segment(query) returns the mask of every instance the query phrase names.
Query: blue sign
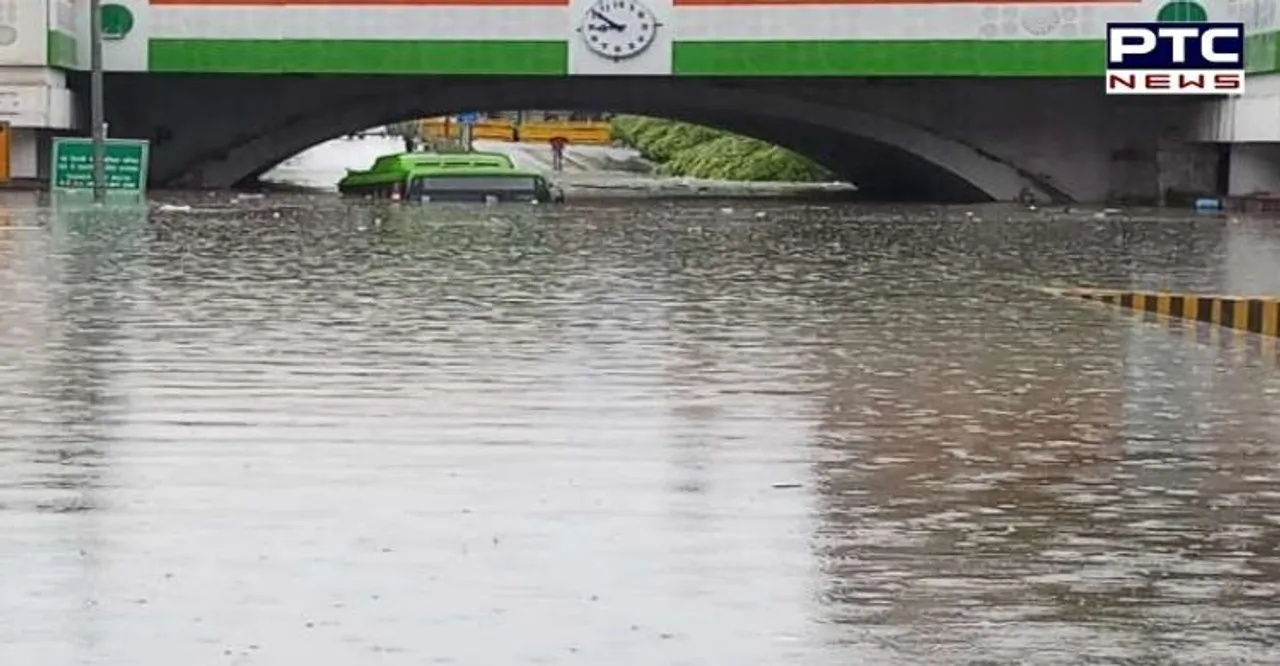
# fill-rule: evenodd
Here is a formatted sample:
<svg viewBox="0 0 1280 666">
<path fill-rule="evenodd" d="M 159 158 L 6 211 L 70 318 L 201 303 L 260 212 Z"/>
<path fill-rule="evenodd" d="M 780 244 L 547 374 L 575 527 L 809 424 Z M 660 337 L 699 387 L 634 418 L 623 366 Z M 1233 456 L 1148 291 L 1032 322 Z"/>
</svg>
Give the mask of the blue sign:
<svg viewBox="0 0 1280 666">
<path fill-rule="evenodd" d="M 473 125 L 480 121 L 480 114 L 477 112 L 465 112 L 457 115 L 457 121 L 462 124 L 467 125 Z"/>
<path fill-rule="evenodd" d="M 1108 23 L 1107 28 L 1108 70 L 1149 70 L 1166 72 L 1203 70 L 1216 71 L 1243 71 L 1244 51 L 1244 27 L 1242 23 Z"/>
</svg>

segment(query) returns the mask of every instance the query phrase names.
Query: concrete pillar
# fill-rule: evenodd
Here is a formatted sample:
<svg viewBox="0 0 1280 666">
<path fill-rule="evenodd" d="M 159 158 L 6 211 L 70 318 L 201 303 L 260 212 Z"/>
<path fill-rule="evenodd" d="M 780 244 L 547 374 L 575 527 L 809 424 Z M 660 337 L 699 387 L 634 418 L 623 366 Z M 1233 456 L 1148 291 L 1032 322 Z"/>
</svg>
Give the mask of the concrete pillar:
<svg viewBox="0 0 1280 666">
<path fill-rule="evenodd" d="M 75 97 L 66 86 L 66 72 L 49 67 L 9 66 L 0 65 L 0 119 L 11 124 L 11 178 L 22 180 L 47 177 L 49 138 L 56 132 L 74 129 L 76 120 Z"/>
<path fill-rule="evenodd" d="M 1218 176 L 1220 164 L 1218 145 L 1210 143 L 1193 143 L 1165 137 L 1159 140 L 1156 159 L 1159 199 L 1161 205 L 1170 204 L 1184 196 L 1207 195 L 1217 193 L 1220 186 Z"/>
<path fill-rule="evenodd" d="M 1238 143 L 1231 146 L 1230 161 L 1229 196 L 1245 196 L 1259 194 L 1280 195 L 1280 143 Z"/>
<path fill-rule="evenodd" d="M 40 160 L 39 150 L 42 143 L 42 132 L 34 128 L 20 128 L 11 129 L 10 165 L 11 177 L 15 179 L 33 179 L 40 176 Z"/>
</svg>

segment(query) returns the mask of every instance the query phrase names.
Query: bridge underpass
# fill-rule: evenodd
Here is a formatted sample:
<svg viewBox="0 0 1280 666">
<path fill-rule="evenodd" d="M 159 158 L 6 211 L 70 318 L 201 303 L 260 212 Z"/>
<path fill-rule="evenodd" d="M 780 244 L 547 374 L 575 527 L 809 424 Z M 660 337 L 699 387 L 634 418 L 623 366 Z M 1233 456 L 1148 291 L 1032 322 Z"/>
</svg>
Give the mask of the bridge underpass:
<svg viewBox="0 0 1280 666">
<path fill-rule="evenodd" d="M 949 202 L 1033 200 L 1043 202 L 1157 201 L 1168 190 L 1212 190 L 1216 184 L 1217 153 L 1211 145 L 1171 141 L 1195 122 L 1195 107 L 1184 100 L 1107 98 L 1093 79 L 801 79 L 622 77 L 435 77 L 405 76 L 116 74 L 108 76 L 108 118 L 113 134 L 151 140 L 153 186 L 177 188 L 224 188 L 247 182 L 291 156 L 328 139 L 380 124 L 465 111 L 522 108 L 577 108 L 647 115 L 698 123 L 764 140 L 810 157 L 875 200 Z"/>
</svg>

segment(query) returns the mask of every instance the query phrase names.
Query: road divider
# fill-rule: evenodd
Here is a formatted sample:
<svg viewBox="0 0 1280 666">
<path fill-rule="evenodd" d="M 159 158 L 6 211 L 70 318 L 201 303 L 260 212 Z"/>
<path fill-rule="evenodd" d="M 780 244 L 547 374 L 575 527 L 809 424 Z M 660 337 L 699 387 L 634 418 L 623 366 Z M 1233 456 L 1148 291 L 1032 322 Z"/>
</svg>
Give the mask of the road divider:
<svg viewBox="0 0 1280 666">
<path fill-rule="evenodd" d="M 1061 296 L 1103 303 L 1136 311 L 1174 318 L 1207 323 L 1227 328 L 1251 332 L 1270 337 L 1280 337 L 1280 298 L 1267 296 L 1239 296 L 1078 288 L 1048 290 Z"/>
<path fill-rule="evenodd" d="M 548 144 L 552 138 L 559 137 L 566 139 L 569 145 L 612 145 L 612 127 L 609 122 L 597 121 L 527 121 L 518 124 L 506 119 L 483 119 L 472 124 L 472 139 L 541 144 Z M 423 138 L 430 139 L 458 138 L 461 134 L 462 126 L 456 119 L 443 117 L 420 120 L 420 133 Z"/>
</svg>

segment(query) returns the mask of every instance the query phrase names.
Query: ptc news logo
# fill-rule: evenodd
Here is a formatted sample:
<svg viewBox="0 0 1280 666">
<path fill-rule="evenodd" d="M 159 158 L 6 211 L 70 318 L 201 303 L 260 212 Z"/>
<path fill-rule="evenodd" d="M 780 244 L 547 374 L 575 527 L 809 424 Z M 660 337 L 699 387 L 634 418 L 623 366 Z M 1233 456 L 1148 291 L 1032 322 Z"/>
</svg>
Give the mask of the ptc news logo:
<svg viewBox="0 0 1280 666">
<path fill-rule="evenodd" d="M 1243 95 L 1245 88 L 1244 55 L 1244 28 L 1242 23 L 1115 23 L 1107 25 L 1107 51 L 1106 94 L 1158 94 Z"/>
</svg>

